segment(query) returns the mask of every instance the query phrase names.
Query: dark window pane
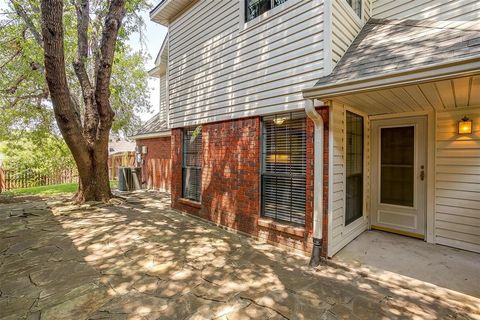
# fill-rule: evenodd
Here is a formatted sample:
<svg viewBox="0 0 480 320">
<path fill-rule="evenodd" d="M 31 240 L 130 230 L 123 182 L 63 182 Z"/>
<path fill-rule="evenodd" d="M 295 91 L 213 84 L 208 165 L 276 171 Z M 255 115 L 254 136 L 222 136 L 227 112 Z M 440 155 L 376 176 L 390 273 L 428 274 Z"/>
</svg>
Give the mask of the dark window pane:
<svg viewBox="0 0 480 320">
<path fill-rule="evenodd" d="M 275 7 L 288 1 L 286 0 L 275 0 L 273 1 L 274 7 Z"/>
<path fill-rule="evenodd" d="M 363 216 L 363 147 L 364 143 L 363 122 L 363 117 L 347 111 L 346 122 L 346 211 L 345 224 L 347 225 Z"/>
<path fill-rule="evenodd" d="M 306 181 L 306 120 L 304 112 L 269 116 L 263 118 L 262 147 L 262 215 L 268 217 L 301 225 L 305 225 Z"/>
<path fill-rule="evenodd" d="M 265 12 L 268 11 L 274 7 L 275 7 L 284 3 L 288 1 L 286 0 L 245 0 L 245 10 L 246 10 L 245 14 L 245 18 L 247 22 L 259 16 Z"/>
<path fill-rule="evenodd" d="M 362 4 L 362 0 L 346 0 L 347 2 L 352 8 L 359 17 L 361 17 Z"/>
<path fill-rule="evenodd" d="M 202 147 L 202 142 L 201 127 L 195 127 L 193 128 L 187 128 L 184 130 L 183 139 L 182 184 L 183 186 L 182 197 L 188 199 L 196 201 L 200 201 L 201 195 L 201 169 Z"/>
<path fill-rule="evenodd" d="M 414 139 L 415 131 L 413 126 L 408 127 L 386 128 L 381 128 L 381 203 L 413 207 L 414 197 Z"/>
<path fill-rule="evenodd" d="M 197 201 L 200 201 L 201 189 L 201 169 L 190 167 L 186 168 L 183 168 L 183 198 L 189 199 Z"/>
</svg>

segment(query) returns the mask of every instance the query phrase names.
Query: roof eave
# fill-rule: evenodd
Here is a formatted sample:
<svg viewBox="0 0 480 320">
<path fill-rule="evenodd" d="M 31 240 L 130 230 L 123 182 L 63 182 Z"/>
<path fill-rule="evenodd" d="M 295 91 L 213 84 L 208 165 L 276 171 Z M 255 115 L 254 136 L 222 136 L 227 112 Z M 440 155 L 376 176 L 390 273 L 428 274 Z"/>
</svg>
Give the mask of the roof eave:
<svg viewBox="0 0 480 320">
<path fill-rule="evenodd" d="M 321 85 L 306 89 L 302 91 L 304 98 L 309 99 L 313 99 L 326 100 L 338 96 L 376 90 L 386 89 L 396 87 L 429 82 L 476 74 L 480 73 L 480 56 L 477 56 L 447 63 L 436 64 L 424 67 L 370 77 L 361 78 L 338 83 Z"/>
<path fill-rule="evenodd" d="M 150 11 L 150 20 L 164 26 L 169 26 L 171 20 L 172 20 L 182 12 L 188 5 L 197 0 L 162 0 L 155 8 Z"/>
<path fill-rule="evenodd" d="M 163 137 L 167 137 L 171 136 L 171 130 L 165 130 L 167 131 L 156 132 L 141 134 L 140 134 L 132 136 L 130 137 L 135 140 L 146 139 Z"/>
<path fill-rule="evenodd" d="M 163 63 L 157 66 L 148 71 L 149 76 L 158 78 L 165 74 L 166 72 L 166 64 L 163 64 Z"/>
</svg>

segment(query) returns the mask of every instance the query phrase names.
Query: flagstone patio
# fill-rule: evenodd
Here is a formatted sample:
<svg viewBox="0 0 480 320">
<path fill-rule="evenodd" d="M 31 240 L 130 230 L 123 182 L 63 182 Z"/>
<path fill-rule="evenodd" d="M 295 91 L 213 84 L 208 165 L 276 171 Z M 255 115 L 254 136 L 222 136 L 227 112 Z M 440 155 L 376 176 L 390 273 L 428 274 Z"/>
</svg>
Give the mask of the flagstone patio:
<svg viewBox="0 0 480 320">
<path fill-rule="evenodd" d="M 205 222 L 170 209 L 168 194 L 154 192 L 141 192 L 129 195 L 125 201 L 117 200 L 114 205 L 93 204 L 78 206 L 70 205 L 60 198 L 33 199 L 23 202 L 0 204 L 0 319 L 270 319 L 480 319 L 480 300 L 469 296 L 434 288 L 378 280 L 363 273 L 325 265 L 315 270 L 307 268 L 308 258 L 254 240 L 222 229 Z"/>
</svg>

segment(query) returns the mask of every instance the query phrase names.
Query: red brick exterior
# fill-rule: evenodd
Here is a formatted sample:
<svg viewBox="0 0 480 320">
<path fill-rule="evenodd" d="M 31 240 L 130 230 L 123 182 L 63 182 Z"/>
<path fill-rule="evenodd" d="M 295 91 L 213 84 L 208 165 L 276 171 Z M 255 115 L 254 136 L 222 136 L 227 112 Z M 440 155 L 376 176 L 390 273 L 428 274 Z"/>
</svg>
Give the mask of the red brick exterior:
<svg viewBox="0 0 480 320">
<path fill-rule="evenodd" d="M 172 157 L 172 207 L 206 219 L 223 226 L 244 232 L 260 239 L 303 251 L 311 252 L 312 246 L 313 210 L 313 170 L 314 126 L 311 120 L 307 118 L 307 194 L 306 223 L 305 228 L 295 227 L 261 218 L 260 200 L 261 202 L 260 149 L 261 119 L 256 117 L 206 124 L 202 125 L 202 198 L 201 203 L 192 202 L 181 198 L 182 192 L 182 137 L 183 129 L 172 129 L 171 153 Z M 318 111 L 323 115 L 325 126 L 324 149 L 325 158 L 324 163 L 325 181 L 324 204 L 324 211 L 326 216 L 328 200 L 328 109 L 324 108 Z M 326 257 L 327 222 L 325 219 L 324 224 L 324 253 Z"/>
<path fill-rule="evenodd" d="M 171 188 L 171 137 L 161 137 L 157 138 L 136 140 L 137 146 L 147 146 L 147 154 L 142 155 L 143 162 L 142 169 L 142 182 L 150 189 L 155 189 L 170 192 Z"/>
</svg>

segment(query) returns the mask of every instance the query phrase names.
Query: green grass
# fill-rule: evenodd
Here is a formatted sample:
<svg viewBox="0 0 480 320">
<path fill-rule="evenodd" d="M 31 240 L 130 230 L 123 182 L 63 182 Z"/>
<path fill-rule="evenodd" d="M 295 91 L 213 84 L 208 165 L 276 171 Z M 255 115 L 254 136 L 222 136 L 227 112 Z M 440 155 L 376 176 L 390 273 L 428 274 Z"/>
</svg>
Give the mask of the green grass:
<svg viewBox="0 0 480 320">
<path fill-rule="evenodd" d="M 78 183 L 72 183 L 68 184 L 62 184 L 36 187 L 17 189 L 15 189 L 1 194 L 7 196 L 12 195 L 10 196 L 31 195 L 53 195 L 65 193 L 74 193 L 78 187 Z M 117 189 L 117 181 L 110 181 L 110 185 L 112 189 Z"/>
</svg>

